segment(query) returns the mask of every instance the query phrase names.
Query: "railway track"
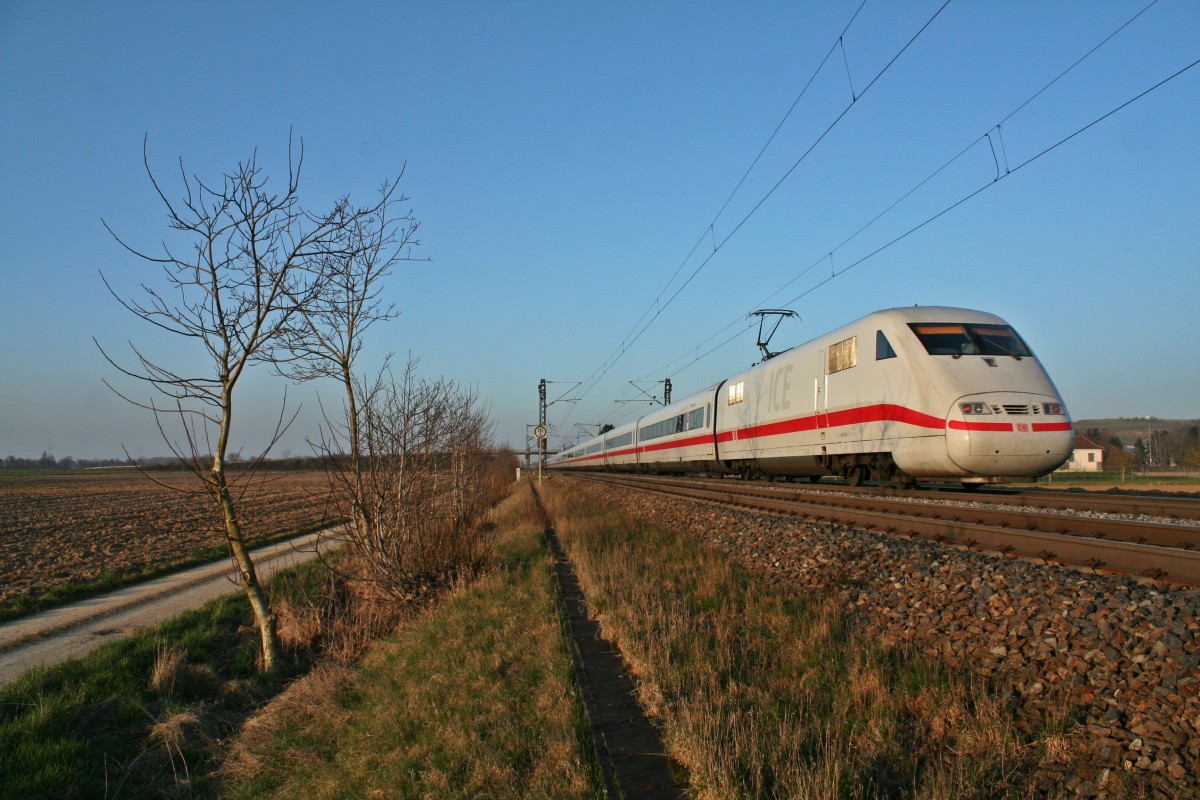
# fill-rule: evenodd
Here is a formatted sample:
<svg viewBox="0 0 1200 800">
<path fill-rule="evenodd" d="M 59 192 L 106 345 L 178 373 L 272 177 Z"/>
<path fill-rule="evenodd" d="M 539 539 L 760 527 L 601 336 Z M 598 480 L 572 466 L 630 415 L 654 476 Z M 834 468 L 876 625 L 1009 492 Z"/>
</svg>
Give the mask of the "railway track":
<svg viewBox="0 0 1200 800">
<path fill-rule="evenodd" d="M 844 493 L 938 501 L 953 500 L 979 504 L 1018 505 L 1049 510 L 1068 510 L 1172 518 L 1182 520 L 1200 520 L 1200 499 L 1184 497 L 1166 497 L 1143 495 L 1105 494 L 1096 492 L 1007 489 L 999 487 L 989 487 L 974 491 L 964 491 L 956 487 L 952 489 L 902 490 L 889 487 L 853 487 L 822 483 L 821 488 L 810 486 L 810 490 L 836 490 Z"/>
<path fill-rule="evenodd" d="M 1084 516 L 1080 512 L 1166 517 L 1181 520 L 1200 520 L 1200 501 L 1178 501 L 1172 498 L 1084 497 L 1079 493 L 975 493 L 952 495 L 942 492 L 899 492 L 831 486 L 824 490 L 781 483 L 749 483 L 651 476 L 591 474 L 582 477 L 651 491 L 790 515 L 818 522 L 837 522 L 891 534 L 915 536 L 1007 555 L 1191 585 L 1200 585 L 1200 526 L 1123 518 Z M 947 504 L 950 496 L 967 504 Z"/>
</svg>

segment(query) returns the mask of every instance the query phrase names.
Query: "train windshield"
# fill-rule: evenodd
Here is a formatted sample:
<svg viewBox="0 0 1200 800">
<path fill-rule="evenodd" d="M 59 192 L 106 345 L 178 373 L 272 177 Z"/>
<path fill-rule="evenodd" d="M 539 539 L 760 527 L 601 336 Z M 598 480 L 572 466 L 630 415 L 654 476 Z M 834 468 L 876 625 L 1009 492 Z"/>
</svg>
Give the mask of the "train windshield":
<svg viewBox="0 0 1200 800">
<path fill-rule="evenodd" d="M 1013 329 L 1006 325 L 942 323 L 909 323 L 911 327 L 930 355 L 971 355 L 1029 357 L 1033 354 Z"/>
</svg>

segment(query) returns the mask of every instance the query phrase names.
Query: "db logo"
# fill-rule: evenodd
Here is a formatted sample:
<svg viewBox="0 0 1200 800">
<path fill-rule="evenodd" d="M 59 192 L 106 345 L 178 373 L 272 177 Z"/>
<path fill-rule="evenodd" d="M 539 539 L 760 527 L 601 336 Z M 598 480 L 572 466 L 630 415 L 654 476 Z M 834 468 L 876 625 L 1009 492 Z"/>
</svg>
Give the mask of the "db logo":
<svg viewBox="0 0 1200 800">
<path fill-rule="evenodd" d="M 1030 425 L 1027 423 L 1017 423 L 1016 428 L 1017 432 L 1023 432 L 1027 433 L 1030 432 Z"/>
</svg>

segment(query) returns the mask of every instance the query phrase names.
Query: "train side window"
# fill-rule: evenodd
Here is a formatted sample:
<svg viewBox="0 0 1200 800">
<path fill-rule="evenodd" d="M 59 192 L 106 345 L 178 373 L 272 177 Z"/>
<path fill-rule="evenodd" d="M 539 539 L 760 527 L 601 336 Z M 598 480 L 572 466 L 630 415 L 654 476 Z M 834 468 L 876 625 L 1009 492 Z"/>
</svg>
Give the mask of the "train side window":
<svg viewBox="0 0 1200 800">
<path fill-rule="evenodd" d="M 831 345 L 828 352 L 828 373 L 832 374 L 856 366 L 857 360 L 856 335 Z"/>
<path fill-rule="evenodd" d="M 632 443 L 632 432 L 627 432 L 623 434 L 607 440 L 607 449 L 613 449 L 618 447 L 627 446 Z"/>
<path fill-rule="evenodd" d="M 728 405 L 744 402 L 744 382 L 739 382 L 728 386 Z"/>
<path fill-rule="evenodd" d="M 897 354 L 882 330 L 878 330 L 876 338 L 876 360 L 883 360 L 897 357 Z"/>
</svg>

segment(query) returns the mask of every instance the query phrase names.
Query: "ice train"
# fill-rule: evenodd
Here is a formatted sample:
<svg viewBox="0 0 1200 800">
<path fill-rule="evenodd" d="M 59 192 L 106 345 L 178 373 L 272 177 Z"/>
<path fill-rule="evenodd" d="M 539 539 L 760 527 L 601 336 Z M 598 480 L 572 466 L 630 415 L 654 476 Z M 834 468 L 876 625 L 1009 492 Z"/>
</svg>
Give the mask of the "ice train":
<svg viewBox="0 0 1200 800">
<path fill-rule="evenodd" d="M 958 481 L 969 487 L 1029 479 L 1052 472 L 1072 455 L 1074 428 L 1064 403 L 1047 372 L 1015 330 L 1001 318 L 990 313 L 950 307 L 912 307 L 878 311 L 823 336 L 779 354 L 725 380 L 550 457 L 545 467 L 558 470 L 593 469 L 663 473 L 737 474 L 743 477 L 780 476 L 817 480 L 826 475 L 843 475 L 853 486 L 872 479 L 911 487 L 918 481 Z"/>
</svg>

